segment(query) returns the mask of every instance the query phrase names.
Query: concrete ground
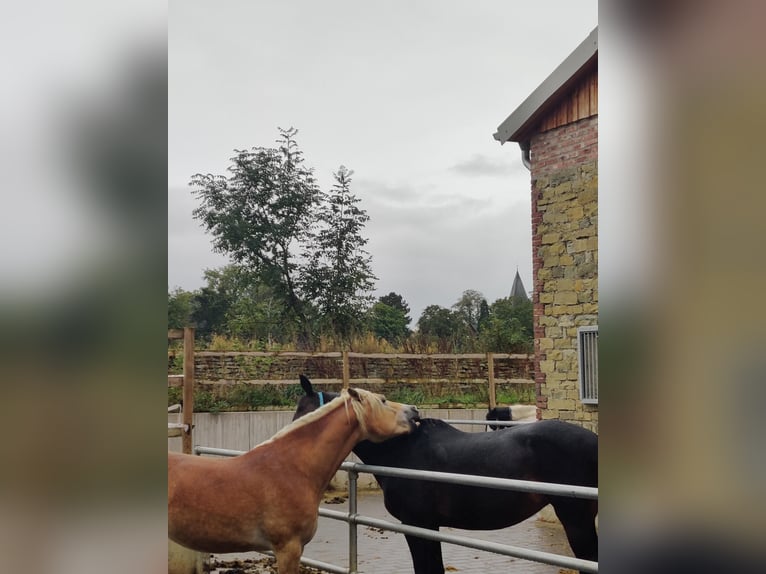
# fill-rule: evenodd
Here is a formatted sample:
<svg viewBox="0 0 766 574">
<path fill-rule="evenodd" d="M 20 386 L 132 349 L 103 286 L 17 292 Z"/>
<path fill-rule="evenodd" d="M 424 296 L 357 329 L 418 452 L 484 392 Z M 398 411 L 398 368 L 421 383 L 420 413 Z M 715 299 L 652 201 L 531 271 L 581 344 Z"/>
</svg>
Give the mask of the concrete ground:
<svg viewBox="0 0 766 574">
<path fill-rule="evenodd" d="M 359 572 L 363 574 L 400 574 L 412 572 L 412 563 L 404 535 L 359 525 L 358 530 L 358 560 Z M 549 522 L 533 517 L 517 525 L 502 530 L 486 531 L 466 531 L 442 527 L 442 532 L 460 535 L 569 556 L 573 556 L 562 527 L 558 522 Z M 450 544 L 442 544 L 442 550 L 446 572 L 477 573 L 511 571 L 517 574 L 556 574 L 569 571 L 557 567 L 475 550 Z M 344 567 L 348 565 L 348 525 L 344 522 L 320 517 L 318 530 L 314 538 L 305 549 L 303 556 Z M 358 502 L 358 513 L 398 523 L 384 508 L 382 493 L 378 491 L 360 492 Z M 261 559 L 262 555 L 255 553 L 218 555 L 214 559 L 229 561 L 235 559 Z M 256 566 L 238 571 L 249 574 L 274 571 L 267 567 Z M 327 508 L 347 512 L 347 500 L 342 503 L 322 503 Z"/>
</svg>

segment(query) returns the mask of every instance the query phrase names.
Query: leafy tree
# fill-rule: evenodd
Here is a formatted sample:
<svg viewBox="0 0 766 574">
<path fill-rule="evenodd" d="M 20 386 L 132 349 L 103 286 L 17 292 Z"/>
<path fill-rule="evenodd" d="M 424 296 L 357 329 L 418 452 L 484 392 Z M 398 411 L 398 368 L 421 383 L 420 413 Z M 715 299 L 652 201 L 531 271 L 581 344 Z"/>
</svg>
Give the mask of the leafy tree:
<svg viewBox="0 0 766 574">
<path fill-rule="evenodd" d="M 257 279 L 261 295 L 268 294 L 273 310 L 281 307 L 280 322 L 297 332 L 298 345 L 309 348 L 318 320 L 339 337 L 346 338 L 357 328 L 372 299 L 370 293 L 376 280 L 371 270 L 371 257 L 364 249 L 366 241 L 360 233 L 369 217 L 358 205 L 359 201 L 350 191 L 351 172 L 342 166 L 335 175 L 336 183 L 329 193 L 322 193 L 315 181 L 312 170 L 304 165 L 303 155 L 295 141 L 296 129 L 281 130 L 277 148 L 254 148 L 250 151 L 235 150 L 229 177 L 198 174 L 192 177 L 191 184 L 202 203 L 193 213 L 213 236 L 213 245 L 216 250 L 230 255 L 234 263 L 242 266 Z M 254 332 L 255 324 L 260 321 L 244 301 L 238 301 L 236 330 Z M 205 304 L 217 303 L 209 291 L 202 294 Z M 205 318 L 210 325 L 216 324 L 220 309 L 212 308 L 217 315 Z"/>
<path fill-rule="evenodd" d="M 177 329 L 192 325 L 192 317 L 194 293 L 177 288 L 171 292 L 168 292 L 168 329 Z"/>
<path fill-rule="evenodd" d="M 286 311 L 280 300 L 274 296 L 272 289 L 266 284 L 259 282 L 255 282 L 246 289 L 230 308 L 227 314 L 227 332 L 233 336 L 242 339 L 263 341 L 270 346 L 278 341 L 282 342 L 291 340 L 296 333 L 291 327 L 291 322 L 284 320 Z"/>
<path fill-rule="evenodd" d="M 196 326 L 198 335 L 203 338 L 208 339 L 214 334 L 231 334 L 228 323 L 231 309 L 240 297 L 246 283 L 245 272 L 243 268 L 235 265 L 231 265 L 218 269 L 205 269 L 203 276 L 207 284 L 194 294 L 192 318 Z"/>
<path fill-rule="evenodd" d="M 360 326 L 361 320 L 372 301 L 371 293 L 376 279 L 371 268 L 371 257 L 364 247 L 368 240 L 362 236 L 362 231 L 370 216 L 359 205 L 360 201 L 350 190 L 352 171 L 341 165 L 334 174 L 335 182 L 329 194 L 321 193 L 317 216 L 317 230 L 313 238 L 309 263 L 302 285 L 308 298 L 314 303 L 321 316 L 328 322 L 332 332 L 342 340 L 348 340 L 354 330 Z"/>
<path fill-rule="evenodd" d="M 391 291 L 390 293 L 379 298 L 379 302 L 393 308 L 401 311 L 406 321 L 405 325 L 409 325 L 411 321 L 411 317 L 409 316 L 410 310 L 409 306 L 401 295 Z"/>
<path fill-rule="evenodd" d="M 422 334 L 435 338 L 452 340 L 454 335 L 459 329 L 459 318 L 452 310 L 436 305 L 430 305 L 425 308 L 418 321 L 418 331 Z"/>
<path fill-rule="evenodd" d="M 231 302 L 224 297 L 223 294 L 217 292 L 209 286 L 199 289 L 194 298 L 194 303 L 192 317 L 192 321 L 196 328 L 196 332 L 197 336 L 203 339 L 209 339 L 214 333 L 222 334 L 226 332 L 226 313 Z"/>
<path fill-rule="evenodd" d="M 305 275 L 305 259 L 302 254 L 310 238 L 310 233 L 320 195 L 312 170 L 304 166 L 303 155 L 295 141 L 296 129 L 279 130 L 278 148 L 255 147 L 251 151 L 236 150 L 227 177 L 209 174 L 195 174 L 190 183 L 202 203 L 193 214 L 213 236 L 213 246 L 216 251 L 229 254 L 235 263 L 242 264 L 262 278 L 290 311 L 291 317 L 299 326 L 302 342 L 307 345 L 310 338 L 310 311 L 300 291 L 301 278 Z"/>
<path fill-rule="evenodd" d="M 488 320 L 490 315 L 490 311 L 489 306 L 486 299 L 482 299 L 479 311 L 478 324 L 478 329 L 480 333 L 485 326 Z"/>
<path fill-rule="evenodd" d="M 465 290 L 458 302 L 453 305 L 452 309 L 462 320 L 464 324 L 472 334 L 477 335 L 479 331 L 479 326 L 481 315 L 482 302 L 486 305 L 486 301 L 484 297 L 480 292 L 473 290 Z"/>
<path fill-rule="evenodd" d="M 284 318 L 287 311 L 279 298 L 275 297 L 270 287 L 257 275 L 250 272 L 247 268 L 235 264 L 231 264 L 218 269 L 208 269 L 203 273 L 207 284 L 195 293 L 190 293 L 190 322 L 196 326 L 199 337 L 209 339 L 214 333 L 247 340 L 257 340 L 272 343 L 276 341 L 291 340 L 296 333 L 290 327 L 291 323 Z"/>
<path fill-rule="evenodd" d="M 289 328 L 290 321 L 285 321 L 286 310 L 279 298 L 275 296 L 271 287 L 257 274 L 242 266 L 232 264 L 216 270 L 206 272 L 209 288 L 216 291 L 227 303 L 223 327 L 217 332 L 242 339 L 259 340 L 272 342 L 276 339 L 287 339 L 293 333 Z"/>
<path fill-rule="evenodd" d="M 371 307 L 368 323 L 370 329 L 376 337 L 385 339 L 391 343 L 397 343 L 406 338 L 410 334 L 407 325 L 411 320 L 406 315 L 401 308 L 391 306 L 383 302 L 382 298 Z"/>
<path fill-rule="evenodd" d="M 513 353 L 517 352 L 526 353 L 532 352 L 533 348 L 532 302 L 528 300 L 519 302 L 518 298 L 509 297 L 496 300 L 491 306 L 488 320 L 484 324 L 480 336 L 481 347 L 487 351 L 508 352 Z"/>
</svg>

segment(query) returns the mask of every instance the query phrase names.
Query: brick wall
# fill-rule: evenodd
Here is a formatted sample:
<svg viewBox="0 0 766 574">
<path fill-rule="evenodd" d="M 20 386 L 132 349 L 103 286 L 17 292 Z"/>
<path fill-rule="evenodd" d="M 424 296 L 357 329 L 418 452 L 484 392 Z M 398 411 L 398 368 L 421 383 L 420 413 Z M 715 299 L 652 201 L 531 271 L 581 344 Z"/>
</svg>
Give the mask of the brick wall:
<svg viewBox="0 0 766 574">
<path fill-rule="evenodd" d="M 598 244 L 597 240 L 598 180 L 597 115 L 534 136 L 531 141 L 532 179 L 532 234 L 534 291 L 533 295 L 535 348 L 534 373 L 540 418 L 556 418 L 576 423 L 598 432 L 598 405 L 582 405 L 579 400 L 577 344 L 577 327 L 598 325 Z"/>
<path fill-rule="evenodd" d="M 531 141 L 532 179 L 597 161 L 598 157 L 598 116 L 591 117 L 534 135 Z"/>
</svg>

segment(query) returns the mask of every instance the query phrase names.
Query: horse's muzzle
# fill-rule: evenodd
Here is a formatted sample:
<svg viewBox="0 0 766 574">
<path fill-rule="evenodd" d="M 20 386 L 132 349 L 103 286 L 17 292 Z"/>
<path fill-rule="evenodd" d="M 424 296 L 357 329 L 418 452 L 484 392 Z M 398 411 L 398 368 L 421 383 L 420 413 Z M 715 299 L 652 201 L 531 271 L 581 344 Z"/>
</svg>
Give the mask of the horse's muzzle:
<svg viewBox="0 0 766 574">
<path fill-rule="evenodd" d="M 407 414 L 408 420 L 410 422 L 411 430 L 415 430 L 420 420 L 420 415 L 418 409 L 414 406 L 409 406 Z"/>
</svg>

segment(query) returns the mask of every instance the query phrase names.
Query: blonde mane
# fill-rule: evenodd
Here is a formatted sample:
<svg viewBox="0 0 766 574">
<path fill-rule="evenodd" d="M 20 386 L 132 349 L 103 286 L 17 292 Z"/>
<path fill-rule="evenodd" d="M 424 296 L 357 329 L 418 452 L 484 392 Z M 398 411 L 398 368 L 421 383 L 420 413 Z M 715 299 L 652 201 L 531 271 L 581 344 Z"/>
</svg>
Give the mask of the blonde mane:
<svg viewBox="0 0 766 574">
<path fill-rule="evenodd" d="M 350 403 L 362 431 L 366 434 L 367 430 L 366 421 L 366 413 L 363 404 L 359 401 L 353 400 L 347 389 L 343 389 L 339 396 L 319 408 L 292 422 L 270 438 L 259 444 L 265 444 L 280 438 L 295 430 L 313 422 L 323 417 L 341 406 L 345 406 L 348 417 L 348 407 Z M 378 414 L 383 408 L 383 404 L 381 398 L 374 393 L 361 389 L 355 388 L 354 390 L 370 405 L 371 413 L 374 415 Z"/>
<path fill-rule="evenodd" d="M 383 409 L 383 402 L 380 395 L 361 389 L 356 388 L 354 389 L 370 407 L 369 414 L 366 412 L 362 402 L 353 400 L 348 401 L 351 405 L 355 412 L 356 417 L 362 431 L 366 436 L 367 432 L 366 417 L 369 416 L 376 417 Z"/>
</svg>

